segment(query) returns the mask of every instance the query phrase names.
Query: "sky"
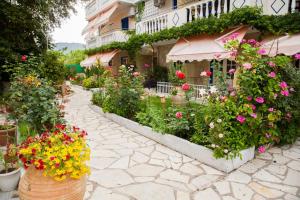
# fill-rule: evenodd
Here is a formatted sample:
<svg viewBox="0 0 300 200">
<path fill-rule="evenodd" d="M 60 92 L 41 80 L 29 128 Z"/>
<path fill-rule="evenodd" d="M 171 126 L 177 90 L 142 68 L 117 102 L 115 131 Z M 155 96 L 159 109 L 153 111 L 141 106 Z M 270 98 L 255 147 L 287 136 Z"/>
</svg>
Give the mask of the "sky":
<svg viewBox="0 0 300 200">
<path fill-rule="evenodd" d="M 85 43 L 84 40 L 83 36 L 81 35 L 82 29 L 86 26 L 87 22 L 85 18 L 85 12 L 84 7 L 85 6 L 80 3 L 78 3 L 75 8 L 76 8 L 77 12 L 76 14 L 72 13 L 70 17 L 71 18 L 66 19 L 61 23 L 61 27 L 57 28 L 53 31 L 51 35 L 55 43 L 60 42 L 68 42 Z"/>
</svg>

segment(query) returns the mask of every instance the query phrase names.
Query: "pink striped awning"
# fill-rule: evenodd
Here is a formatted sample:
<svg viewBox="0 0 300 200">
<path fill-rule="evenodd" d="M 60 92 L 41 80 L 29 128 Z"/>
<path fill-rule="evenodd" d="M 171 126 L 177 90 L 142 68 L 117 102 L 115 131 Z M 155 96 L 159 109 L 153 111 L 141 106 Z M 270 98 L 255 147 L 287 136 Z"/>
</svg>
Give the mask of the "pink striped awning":
<svg viewBox="0 0 300 200">
<path fill-rule="evenodd" d="M 172 61 L 190 61 L 190 62 L 194 61 L 211 60 L 215 59 L 215 55 L 218 54 L 220 59 L 229 58 L 231 57 L 230 52 L 226 51 L 223 40 L 232 34 L 236 32 L 236 39 L 240 41 L 243 39 L 249 28 L 250 27 L 242 26 L 230 31 L 225 34 L 211 35 L 202 35 L 185 38 L 180 38 L 174 46 L 170 51 L 167 56 L 167 62 Z"/>
<path fill-rule="evenodd" d="M 97 61 L 99 61 L 101 65 L 105 66 L 109 66 L 109 63 L 112 58 L 120 51 L 118 50 L 114 50 L 110 52 L 100 53 L 90 56 L 81 62 L 80 65 L 83 67 L 90 67 L 95 64 L 96 64 Z"/>
<path fill-rule="evenodd" d="M 291 56 L 295 54 L 300 52 L 300 34 L 297 34 L 293 35 L 287 35 L 279 37 L 267 38 L 262 41 L 262 48 L 264 48 L 269 56 L 275 56 L 279 54 L 283 54 L 289 56 Z"/>
</svg>

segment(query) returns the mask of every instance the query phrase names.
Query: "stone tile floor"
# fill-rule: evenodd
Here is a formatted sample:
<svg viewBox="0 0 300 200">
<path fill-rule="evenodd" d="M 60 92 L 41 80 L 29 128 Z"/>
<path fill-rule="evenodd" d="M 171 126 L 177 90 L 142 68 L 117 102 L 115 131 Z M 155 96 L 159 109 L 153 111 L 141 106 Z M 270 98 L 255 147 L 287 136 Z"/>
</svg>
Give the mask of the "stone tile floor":
<svg viewBox="0 0 300 200">
<path fill-rule="evenodd" d="M 223 173 L 188 157 L 176 152 L 119 125 L 94 112 L 90 107 L 91 92 L 83 90 L 78 87 L 73 87 L 74 94 L 70 96 L 65 109 L 66 113 L 65 117 L 68 122 L 86 130 L 89 134 L 89 144 L 91 148 L 91 158 L 90 165 L 92 170 L 87 187 L 85 199 L 92 200 L 205 200 L 232 200 L 236 199 L 245 200 L 260 200 L 269 199 L 300 200 L 300 139 L 293 146 L 273 147 L 263 154 L 257 155 L 255 159 L 229 174 Z"/>
</svg>

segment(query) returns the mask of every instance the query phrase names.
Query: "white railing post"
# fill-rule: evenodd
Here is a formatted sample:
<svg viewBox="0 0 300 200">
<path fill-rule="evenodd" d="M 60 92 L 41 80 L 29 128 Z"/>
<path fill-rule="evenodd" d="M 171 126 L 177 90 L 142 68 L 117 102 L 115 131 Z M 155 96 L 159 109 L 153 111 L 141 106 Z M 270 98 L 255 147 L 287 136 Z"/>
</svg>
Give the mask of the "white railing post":
<svg viewBox="0 0 300 200">
<path fill-rule="evenodd" d="M 221 14 L 221 0 L 218 0 L 218 7 L 217 12 L 217 16 L 218 18 Z"/>
<path fill-rule="evenodd" d="M 206 16 L 204 17 L 208 18 L 209 14 L 209 2 L 207 2 L 206 5 Z"/>
<path fill-rule="evenodd" d="M 227 9 L 227 0 L 224 0 L 224 13 L 228 13 L 229 11 Z"/>
<path fill-rule="evenodd" d="M 294 13 L 295 12 L 296 4 L 296 0 L 292 0 L 291 7 L 291 12 Z"/>
<path fill-rule="evenodd" d="M 215 11 L 215 0 L 211 1 L 212 5 L 212 13 L 211 11 L 212 16 L 214 16 L 216 12 Z"/>
</svg>

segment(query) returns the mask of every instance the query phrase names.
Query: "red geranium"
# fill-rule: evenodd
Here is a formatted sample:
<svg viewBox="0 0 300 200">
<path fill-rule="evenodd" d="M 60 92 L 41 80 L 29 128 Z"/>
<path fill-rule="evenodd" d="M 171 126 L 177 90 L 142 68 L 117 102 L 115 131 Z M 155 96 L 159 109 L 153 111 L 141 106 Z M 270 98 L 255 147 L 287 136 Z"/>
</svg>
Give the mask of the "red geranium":
<svg viewBox="0 0 300 200">
<path fill-rule="evenodd" d="M 186 91 L 190 90 L 190 85 L 188 83 L 184 83 L 182 86 L 182 90 Z"/>
<path fill-rule="evenodd" d="M 185 75 L 182 71 L 178 70 L 176 72 L 176 76 L 180 79 L 184 79 L 185 77 Z"/>
<path fill-rule="evenodd" d="M 26 55 L 22 55 L 21 57 L 21 61 L 23 61 L 23 62 L 27 60 L 27 56 Z"/>
</svg>

